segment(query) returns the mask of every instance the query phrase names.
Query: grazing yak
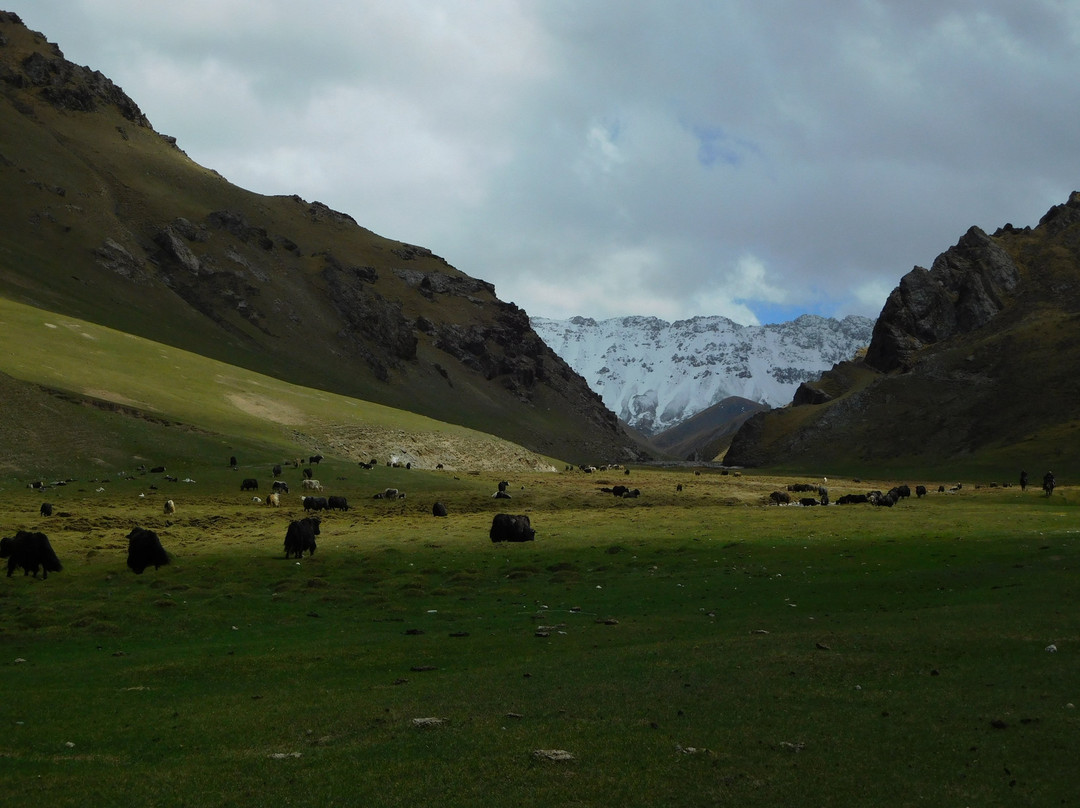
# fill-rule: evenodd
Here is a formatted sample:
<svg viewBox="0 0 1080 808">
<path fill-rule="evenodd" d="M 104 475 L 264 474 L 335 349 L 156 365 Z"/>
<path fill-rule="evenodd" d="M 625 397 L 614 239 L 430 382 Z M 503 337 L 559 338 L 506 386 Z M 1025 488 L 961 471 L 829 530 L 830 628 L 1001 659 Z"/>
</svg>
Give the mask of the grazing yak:
<svg viewBox="0 0 1080 808">
<path fill-rule="evenodd" d="M 433 516 L 438 517 L 446 517 L 448 513 L 446 506 L 441 502 L 435 502 L 432 509 Z"/>
<path fill-rule="evenodd" d="M 40 515 L 44 517 L 52 516 L 54 507 L 52 503 L 45 502 L 40 505 Z"/>
<path fill-rule="evenodd" d="M 302 480 L 302 488 L 305 490 L 324 490 L 319 480 L 310 478 Z"/>
<path fill-rule="evenodd" d="M 320 511 L 330 509 L 327 497 L 304 496 L 302 498 L 303 507 L 305 511 Z"/>
<path fill-rule="evenodd" d="M 164 502 L 163 513 L 167 515 L 170 514 L 174 514 L 176 509 L 174 501 L 171 499 L 169 499 Z"/>
<path fill-rule="evenodd" d="M 785 491 L 775 490 L 769 494 L 769 498 L 771 501 L 778 505 L 791 503 L 791 495 Z"/>
<path fill-rule="evenodd" d="M 137 574 L 142 574 L 147 567 L 153 566 L 155 570 L 170 563 L 170 557 L 161 544 L 159 537 L 155 531 L 135 526 L 128 534 L 128 549 L 127 566 Z"/>
<path fill-rule="evenodd" d="M 306 550 L 312 556 L 316 549 L 315 536 L 320 534 L 320 520 L 316 517 L 308 517 L 303 519 L 290 522 L 284 542 L 286 559 L 294 557 L 300 559 Z"/>
<path fill-rule="evenodd" d="M 266 499 L 266 505 L 270 507 L 276 507 L 280 506 L 280 497 L 279 493 L 275 492 L 268 495 Z"/>
<path fill-rule="evenodd" d="M 11 577 L 16 567 L 23 567 L 24 575 L 31 574 L 36 578 L 39 569 L 42 569 L 42 578 L 46 579 L 49 572 L 58 572 L 62 570 L 62 566 L 51 546 L 48 538 L 44 533 L 19 530 L 14 537 L 0 539 L 0 559 L 8 559 L 7 577 Z"/>
<path fill-rule="evenodd" d="M 275 492 L 289 494 L 289 487 L 287 482 L 279 480 L 275 480 L 272 484 L 272 490 Z"/>
<path fill-rule="evenodd" d="M 525 515 L 514 515 L 499 513 L 494 516 L 489 535 L 492 542 L 506 541 L 511 542 L 522 542 L 535 540 L 535 531 L 531 526 L 529 517 Z"/>
<path fill-rule="evenodd" d="M 349 509 L 349 506 L 346 497 L 342 496 L 331 496 L 327 498 L 327 510 L 340 510 L 345 511 Z"/>
<path fill-rule="evenodd" d="M 246 478 L 242 481 L 241 488 L 242 491 L 254 490 L 258 490 L 259 487 L 257 479 L 253 478 Z"/>
</svg>

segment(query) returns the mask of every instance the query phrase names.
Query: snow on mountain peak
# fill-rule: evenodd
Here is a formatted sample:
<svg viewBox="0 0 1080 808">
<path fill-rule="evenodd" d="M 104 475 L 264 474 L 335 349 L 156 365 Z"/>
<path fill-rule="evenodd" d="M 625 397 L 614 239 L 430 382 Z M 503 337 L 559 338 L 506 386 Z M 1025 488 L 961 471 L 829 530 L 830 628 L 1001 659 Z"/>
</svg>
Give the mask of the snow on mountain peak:
<svg viewBox="0 0 1080 808">
<path fill-rule="evenodd" d="M 789 403 L 800 383 L 815 380 L 836 363 L 853 358 L 857 350 L 869 344 L 874 322 L 868 318 L 851 315 L 840 320 L 807 314 L 790 322 L 760 326 L 743 326 L 721 316 L 699 316 L 671 323 L 655 317 L 629 316 L 598 321 L 581 315 L 565 320 L 531 317 L 532 327 L 557 354 L 579 373 L 621 419 L 646 434 L 656 434 L 733 395 L 775 406 Z"/>
</svg>

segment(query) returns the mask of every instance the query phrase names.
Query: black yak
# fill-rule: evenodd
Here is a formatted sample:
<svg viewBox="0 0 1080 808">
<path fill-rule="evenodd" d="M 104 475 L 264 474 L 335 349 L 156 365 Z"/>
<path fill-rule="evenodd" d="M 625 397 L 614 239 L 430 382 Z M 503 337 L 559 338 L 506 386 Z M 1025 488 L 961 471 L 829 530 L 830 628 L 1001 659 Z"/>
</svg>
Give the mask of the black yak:
<svg viewBox="0 0 1080 808">
<path fill-rule="evenodd" d="M 435 502 L 432 510 L 433 516 L 438 517 L 446 517 L 448 514 L 446 506 L 440 502 Z"/>
<path fill-rule="evenodd" d="M 23 567 L 24 575 L 32 573 L 36 579 L 39 568 L 42 570 L 42 578 L 46 579 L 49 572 L 58 572 L 62 570 L 62 566 L 51 546 L 48 538 L 44 533 L 19 530 L 14 537 L 0 539 L 0 559 L 4 558 L 8 559 L 7 577 L 11 577 L 16 567 Z"/>
<path fill-rule="evenodd" d="M 40 515 L 44 517 L 52 516 L 54 507 L 52 503 L 45 502 L 40 505 Z"/>
<path fill-rule="evenodd" d="M 127 566 L 137 574 L 142 574 L 147 567 L 152 566 L 157 569 L 170 563 L 170 557 L 161 544 L 159 537 L 155 531 L 135 526 L 129 533 L 127 537 L 129 542 L 128 549 Z"/>
<path fill-rule="evenodd" d="M 535 537 L 535 530 L 531 528 L 530 520 L 527 515 L 513 515 L 501 513 L 494 516 L 489 535 L 492 542 L 499 542 L 503 541 L 516 542 L 532 541 Z"/>
<path fill-rule="evenodd" d="M 253 478 L 246 478 L 242 481 L 241 488 L 242 491 L 254 490 L 258 490 L 258 483 L 257 479 Z"/>
<path fill-rule="evenodd" d="M 302 500 L 304 511 L 315 511 L 326 510 L 329 508 L 328 499 L 324 497 L 305 496 L 301 498 Z"/>
<path fill-rule="evenodd" d="M 314 554 L 316 547 L 315 536 L 320 534 L 320 520 L 316 517 L 308 517 L 303 519 L 290 522 L 284 542 L 284 547 L 287 559 L 293 557 L 298 559 L 302 557 L 304 551 L 308 551 L 310 556 Z"/>
<path fill-rule="evenodd" d="M 327 510 L 340 510 L 345 511 L 349 509 L 347 498 L 343 496 L 331 496 L 327 498 Z"/>
</svg>

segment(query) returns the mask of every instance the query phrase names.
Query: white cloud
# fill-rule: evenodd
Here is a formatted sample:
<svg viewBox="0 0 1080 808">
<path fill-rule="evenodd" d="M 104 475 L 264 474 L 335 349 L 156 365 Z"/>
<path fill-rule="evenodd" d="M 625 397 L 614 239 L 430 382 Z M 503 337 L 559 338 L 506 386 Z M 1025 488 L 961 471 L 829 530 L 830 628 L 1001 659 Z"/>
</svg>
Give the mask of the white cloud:
<svg viewBox="0 0 1080 808">
<path fill-rule="evenodd" d="M 1031 224 L 1076 188 L 1080 152 L 1073 113 L 1080 105 L 1080 4 L 1045 0 L 949 0 L 896 3 L 731 0 L 726 3 L 544 0 L 326 0 L 301 6 L 281 0 L 199 0 L 161 5 L 125 0 L 9 0 L 8 6 L 79 62 L 100 70 L 127 90 L 159 130 L 174 136 L 193 158 L 249 189 L 268 194 L 294 193 L 329 204 L 383 235 L 425 245 L 534 314 L 652 314 L 669 319 L 713 312 L 748 322 L 765 312 L 804 304 L 814 310 L 877 316 L 887 294 L 913 264 L 927 265 L 972 225 Z"/>
</svg>

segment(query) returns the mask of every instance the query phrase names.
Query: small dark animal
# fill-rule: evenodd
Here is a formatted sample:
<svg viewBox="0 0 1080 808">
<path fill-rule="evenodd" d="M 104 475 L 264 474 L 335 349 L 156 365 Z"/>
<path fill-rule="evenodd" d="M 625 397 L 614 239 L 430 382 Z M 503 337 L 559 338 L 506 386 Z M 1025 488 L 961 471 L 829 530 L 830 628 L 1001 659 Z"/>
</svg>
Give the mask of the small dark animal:
<svg viewBox="0 0 1080 808">
<path fill-rule="evenodd" d="M 303 470 L 303 475 L 305 479 L 311 479 L 313 476 L 312 468 L 306 466 Z"/>
<path fill-rule="evenodd" d="M 1020 474 L 1020 484 L 1022 491 L 1026 490 L 1026 487 L 1028 483 L 1028 474 L 1026 470 L 1022 470 Z"/>
<path fill-rule="evenodd" d="M 505 492 L 508 488 L 509 484 L 506 480 L 498 482 L 497 490 L 501 492 Z"/>
<path fill-rule="evenodd" d="M 272 476 L 275 478 L 280 477 L 282 473 L 282 468 L 280 464 L 275 464 L 272 468 Z"/>
<path fill-rule="evenodd" d="M 32 573 L 36 579 L 39 568 L 42 569 L 42 578 L 46 579 L 49 572 L 57 572 L 62 570 L 62 566 L 55 554 L 47 536 L 40 532 L 31 532 L 19 530 L 14 537 L 0 539 L 0 559 L 8 559 L 7 577 L 11 577 L 16 567 L 23 567 L 24 575 Z"/>
<path fill-rule="evenodd" d="M 446 517 L 448 514 L 446 506 L 440 502 L 436 502 L 433 506 L 432 511 L 434 516 L 439 517 Z"/>
<path fill-rule="evenodd" d="M 923 485 L 917 485 L 915 490 L 917 498 L 921 498 L 927 494 L 927 488 Z"/>
<path fill-rule="evenodd" d="M 769 499 L 778 505 L 783 504 L 789 504 L 791 501 L 791 495 L 785 491 L 775 490 L 769 495 Z"/>
<path fill-rule="evenodd" d="M 279 480 L 275 480 L 272 485 L 272 489 L 274 492 L 285 493 L 289 493 L 289 487 L 287 482 Z"/>
<path fill-rule="evenodd" d="M 127 566 L 137 574 L 142 574 L 147 567 L 152 566 L 157 569 L 170 563 L 170 557 L 164 549 L 156 532 L 151 530 L 138 527 L 134 527 L 127 536 L 129 543 L 128 549 Z"/>
<path fill-rule="evenodd" d="M 41 504 L 40 509 L 40 515 L 44 517 L 53 516 L 53 504 L 46 502 Z"/>
<path fill-rule="evenodd" d="M 636 488 L 632 489 L 629 489 L 623 492 L 622 498 L 636 498 L 640 496 L 640 490 Z"/>
<path fill-rule="evenodd" d="M 806 507 L 815 506 L 821 504 L 818 500 L 812 497 L 804 497 L 799 499 L 799 504 Z"/>
<path fill-rule="evenodd" d="M 302 498 L 304 510 L 307 511 L 314 511 L 327 510 L 329 507 L 328 499 L 325 497 L 306 496 Z"/>
<path fill-rule="evenodd" d="M 316 455 L 309 457 L 309 464 L 319 464 L 324 457 L 320 454 L 316 454 Z"/>
<path fill-rule="evenodd" d="M 512 498 L 510 494 L 504 490 L 500 490 L 492 494 L 493 498 L 502 499 L 508 499 Z"/>
<path fill-rule="evenodd" d="M 150 473 L 163 473 L 167 470 L 165 466 L 157 466 L 149 469 Z"/>
<path fill-rule="evenodd" d="M 316 517 L 308 517 L 303 519 L 290 522 L 284 542 L 284 547 L 287 559 L 293 557 L 300 559 L 306 550 L 310 555 L 314 554 L 316 547 L 315 536 L 320 534 L 320 520 Z"/>
<path fill-rule="evenodd" d="M 616 497 L 622 497 L 630 490 L 627 486 L 621 485 L 616 485 L 611 488 L 611 493 Z"/>
<path fill-rule="evenodd" d="M 870 501 L 867 495 L 863 494 L 844 494 L 836 500 L 836 504 L 840 505 L 864 503 L 868 503 Z"/>
<path fill-rule="evenodd" d="M 492 542 L 506 541 L 511 542 L 522 542 L 535 540 L 535 531 L 531 526 L 529 517 L 525 515 L 513 515 L 500 513 L 494 516 L 489 535 Z"/>
<path fill-rule="evenodd" d="M 327 500 L 327 509 L 332 510 L 340 510 L 345 511 L 349 509 L 346 497 L 342 496 L 330 496 Z"/>
<path fill-rule="evenodd" d="M 237 459 L 235 456 L 231 456 L 229 462 L 230 467 L 235 469 L 237 465 Z"/>
<path fill-rule="evenodd" d="M 1056 481 L 1052 472 L 1048 471 L 1044 476 L 1043 481 L 1043 489 L 1046 495 L 1047 496 L 1051 496 L 1056 485 Z"/>
<path fill-rule="evenodd" d="M 242 491 L 254 490 L 258 490 L 258 483 L 257 479 L 253 478 L 246 478 L 242 481 L 241 488 Z"/>
</svg>

